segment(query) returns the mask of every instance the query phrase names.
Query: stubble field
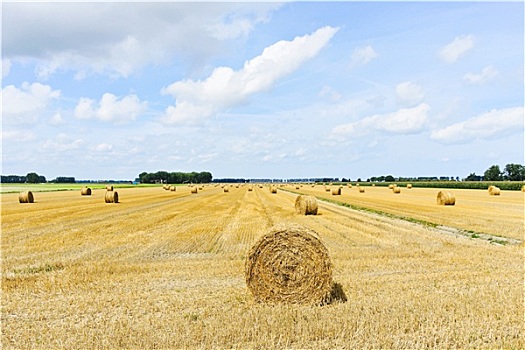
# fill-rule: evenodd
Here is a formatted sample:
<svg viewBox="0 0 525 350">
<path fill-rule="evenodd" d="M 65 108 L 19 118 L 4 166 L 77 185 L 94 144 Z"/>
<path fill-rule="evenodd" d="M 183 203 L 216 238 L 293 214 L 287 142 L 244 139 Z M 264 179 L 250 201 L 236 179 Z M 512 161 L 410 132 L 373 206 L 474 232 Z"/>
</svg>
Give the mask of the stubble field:
<svg viewBox="0 0 525 350">
<path fill-rule="evenodd" d="M 500 245 L 484 240 L 449 234 L 440 228 L 321 202 L 318 216 L 301 216 L 294 212 L 295 194 L 282 190 L 272 195 L 267 188 L 231 187 L 227 194 L 219 187 L 208 186 L 193 195 L 188 187 L 178 187 L 176 193 L 159 188 L 118 188 L 120 204 L 105 204 L 103 190 L 94 190 L 92 196 L 80 196 L 79 191 L 35 193 L 35 204 L 18 204 L 18 194 L 2 194 L 2 348 L 84 349 L 89 348 L 175 348 L 523 348 L 524 311 L 523 304 L 523 243 Z M 244 278 L 244 261 L 249 248 L 276 223 L 297 223 L 316 231 L 329 252 L 334 266 L 334 281 L 341 284 L 348 301 L 325 306 L 271 305 L 255 303 L 246 286 Z M 345 188 L 342 196 L 332 196 L 320 188 L 289 187 L 292 192 L 309 193 L 382 211 L 461 229 L 523 240 L 523 193 L 503 191 L 499 199 L 479 195 L 471 189 L 460 196 L 456 190 L 457 204 L 453 207 L 435 206 L 435 189 L 429 192 L 431 205 L 426 203 L 425 189 L 412 189 L 410 195 L 421 200 L 408 200 L 409 193 L 393 194 L 387 189 L 368 189 L 358 200 Z"/>
</svg>

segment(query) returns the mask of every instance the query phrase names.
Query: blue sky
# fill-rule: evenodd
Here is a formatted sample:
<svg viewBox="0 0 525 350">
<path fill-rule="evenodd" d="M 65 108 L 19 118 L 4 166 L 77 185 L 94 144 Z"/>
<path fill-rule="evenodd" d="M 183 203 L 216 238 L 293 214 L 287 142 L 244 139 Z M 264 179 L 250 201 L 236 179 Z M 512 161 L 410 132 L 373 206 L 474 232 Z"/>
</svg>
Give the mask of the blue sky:
<svg viewBox="0 0 525 350">
<path fill-rule="evenodd" d="M 344 177 L 353 179 L 392 174 L 396 176 L 466 176 L 473 171 L 480 175 L 492 164 L 524 163 L 524 2 L 488 3 L 391 2 L 181 3 L 92 2 L 64 3 L 3 1 L 2 6 L 2 175 L 36 172 L 50 180 L 58 176 L 73 176 L 79 179 L 133 179 L 144 171 L 210 171 L 215 178 L 233 177 L 256 178 Z"/>
</svg>

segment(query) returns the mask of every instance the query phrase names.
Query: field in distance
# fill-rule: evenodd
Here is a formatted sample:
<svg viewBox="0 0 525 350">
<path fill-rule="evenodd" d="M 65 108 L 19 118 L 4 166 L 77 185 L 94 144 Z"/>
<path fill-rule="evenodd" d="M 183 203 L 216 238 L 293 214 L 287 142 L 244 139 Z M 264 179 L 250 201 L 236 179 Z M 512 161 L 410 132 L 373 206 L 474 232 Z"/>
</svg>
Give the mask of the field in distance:
<svg viewBox="0 0 525 350">
<path fill-rule="evenodd" d="M 2 348 L 523 348 L 523 243 L 498 245 L 480 239 L 448 235 L 433 227 L 319 201 L 319 216 L 301 216 L 294 211 L 295 194 L 282 190 L 272 195 L 267 187 L 232 186 L 227 194 L 220 187 L 206 186 L 193 195 L 187 185 L 168 192 L 161 187 L 118 188 L 120 204 L 105 204 L 103 189 L 94 189 L 91 196 L 81 196 L 79 191 L 35 193 L 35 204 L 18 204 L 18 193 L 2 194 Z M 276 223 L 298 223 L 319 233 L 334 265 L 334 281 L 340 283 L 348 301 L 322 307 L 255 304 L 244 283 L 244 262 L 249 248 Z M 507 219 L 502 203 L 490 202 L 502 222 Z M 433 213 L 435 220 L 451 211 Z"/>
</svg>

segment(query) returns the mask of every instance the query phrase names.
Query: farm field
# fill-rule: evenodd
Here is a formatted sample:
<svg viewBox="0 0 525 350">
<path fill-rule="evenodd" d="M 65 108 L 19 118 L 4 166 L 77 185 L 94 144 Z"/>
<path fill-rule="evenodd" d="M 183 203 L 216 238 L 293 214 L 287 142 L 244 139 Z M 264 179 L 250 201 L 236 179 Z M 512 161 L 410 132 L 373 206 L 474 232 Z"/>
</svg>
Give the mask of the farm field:
<svg viewBox="0 0 525 350">
<path fill-rule="evenodd" d="M 294 212 L 295 194 L 281 190 L 272 195 L 267 188 L 231 187 L 227 194 L 219 187 L 208 186 L 195 195 L 185 186 L 172 193 L 159 187 L 118 189 L 120 204 L 104 204 L 104 190 L 94 188 L 92 196 L 81 196 L 79 191 L 35 193 L 35 204 L 18 204 L 18 193 L 2 194 L 2 347 L 6 349 L 35 348 L 55 349 L 220 348 L 485 348 L 524 348 L 523 291 L 524 281 L 523 244 L 497 245 L 483 240 L 450 235 L 432 227 L 319 201 L 319 216 L 301 216 Z M 325 306 L 271 305 L 255 303 L 245 284 L 244 265 L 247 252 L 256 241 L 273 226 L 281 223 L 299 224 L 316 231 L 329 252 L 334 268 L 334 281 L 340 283 L 348 301 Z M 410 196 L 420 199 L 404 200 L 407 190 L 398 195 L 385 188 L 366 188 L 360 199 L 378 197 L 368 202 L 353 201 L 353 189 L 343 189 L 343 196 L 332 196 L 321 187 L 296 189 L 288 186 L 290 190 L 346 201 L 403 216 L 409 216 L 458 228 L 523 239 L 523 192 L 514 197 L 503 191 L 499 198 L 489 197 L 487 193 L 454 190 L 457 200 L 455 207 L 442 207 L 435 204 L 436 189 L 412 189 Z M 428 191 L 434 212 L 422 191 Z M 521 218 L 515 211 L 521 208 Z"/>
<path fill-rule="evenodd" d="M 365 186 L 365 193 L 359 193 L 357 185 L 350 188 L 344 185 L 340 195 L 335 196 L 325 190 L 324 185 L 316 185 L 315 187 L 303 186 L 297 191 L 294 186 L 288 186 L 284 188 L 295 192 L 313 195 L 318 197 L 350 204 L 355 206 L 379 211 L 392 214 L 401 217 L 412 218 L 439 225 L 443 225 L 464 230 L 504 237 L 523 240 L 525 220 L 525 192 L 515 191 L 502 191 L 500 196 L 490 196 L 487 190 L 455 189 L 423 188 L 411 188 L 401 187 L 401 193 L 395 194 L 386 187 Z M 439 191 L 451 192 L 456 198 L 455 206 L 442 206 L 436 205 L 436 196 Z"/>
</svg>

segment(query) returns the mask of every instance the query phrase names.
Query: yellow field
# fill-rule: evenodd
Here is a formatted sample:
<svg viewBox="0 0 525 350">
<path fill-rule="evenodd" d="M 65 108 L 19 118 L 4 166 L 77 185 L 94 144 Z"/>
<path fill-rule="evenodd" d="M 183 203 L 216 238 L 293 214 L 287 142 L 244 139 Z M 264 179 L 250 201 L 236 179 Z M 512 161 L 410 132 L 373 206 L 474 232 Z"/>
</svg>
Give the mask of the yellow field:
<svg viewBox="0 0 525 350">
<path fill-rule="evenodd" d="M 482 240 L 446 234 L 440 229 L 320 202 L 318 216 L 299 216 L 294 211 L 295 195 L 281 190 L 272 195 L 267 188 L 231 188 L 227 194 L 219 187 L 210 186 L 192 195 L 188 187 L 178 187 L 176 193 L 157 188 L 118 188 L 120 204 L 105 204 L 103 190 L 94 190 L 92 196 L 81 196 L 78 191 L 35 193 L 35 204 L 18 204 L 18 194 L 2 194 L 2 348 L 79 349 L 206 348 L 524 348 L 523 265 L 523 244 L 501 246 Z M 247 290 L 244 279 L 244 259 L 252 244 L 275 224 L 285 222 L 300 224 L 317 231 L 330 253 L 334 267 L 334 280 L 341 285 L 349 301 L 322 307 L 256 304 Z M 504 191 L 498 199 L 483 195 L 495 224 L 474 209 L 487 210 L 475 203 L 477 192 L 454 191 L 457 201 L 456 207 L 425 206 L 424 190 L 431 194 L 430 202 L 435 203 L 435 190 L 412 189 L 411 197 L 422 197 L 411 205 L 404 199 L 409 189 L 396 196 L 386 188 L 367 188 L 363 195 L 355 189 L 344 189 L 337 200 L 360 196 L 395 197 L 397 202 L 370 201 L 384 211 L 393 210 L 403 215 L 461 228 L 523 239 L 523 202 Z M 521 203 L 521 217 L 515 217 L 515 203 Z M 301 192 L 322 190 L 302 187 Z M 520 219 L 522 232 L 517 232 Z"/>
</svg>

